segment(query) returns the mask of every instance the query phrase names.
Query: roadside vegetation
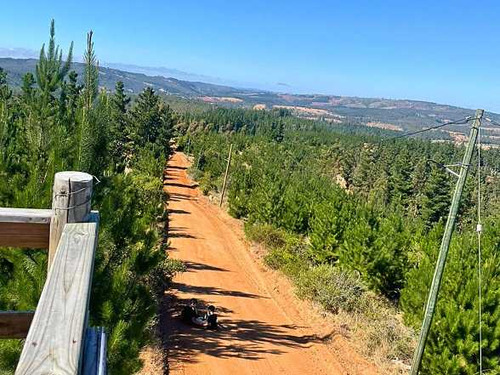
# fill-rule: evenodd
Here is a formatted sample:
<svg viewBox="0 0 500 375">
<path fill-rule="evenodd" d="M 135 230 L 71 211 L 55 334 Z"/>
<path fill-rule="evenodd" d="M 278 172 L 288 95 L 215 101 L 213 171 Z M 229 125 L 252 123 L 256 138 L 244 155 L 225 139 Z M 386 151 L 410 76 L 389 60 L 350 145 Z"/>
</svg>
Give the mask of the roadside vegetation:
<svg viewBox="0 0 500 375">
<path fill-rule="evenodd" d="M 227 205 L 230 215 L 245 220 L 247 237 L 267 247 L 266 263 L 272 268 L 281 270 L 294 281 L 299 295 L 317 302 L 330 312 L 347 320 L 364 338 L 363 352 L 385 362 L 398 361 L 409 363 L 421 321 L 455 180 L 436 164 L 460 161 L 464 149 L 453 145 L 420 140 L 393 140 L 380 143 L 380 136 L 388 133 L 378 130 L 354 131 L 347 126 L 331 126 L 321 122 L 294 118 L 286 110 L 256 111 L 237 109 L 214 109 L 206 112 L 184 115 L 178 122 L 179 146 L 194 156 L 192 175 L 197 178 L 204 193 L 220 193 L 229 145 L 234 145 Z M 426 349 L 422 371 L 431 374 L 474 374 L 478 372 L 478 310 L 477 247 L 475 230 L 476 196 L 476 170 L 472 170 L 467 186 L 431 332 Z M 483 211 L 483 367 L 494 373 L 500 371 L 500 328 L 498 296 L 500 279 L 498 275 L 500 234 L 495 223 L 500 212 L 498 190 L 500 159 L 495 151 L 484 152 L 483 190 L 484 204 Z"/>
<path fill-rule="evenodd" d="M 131 374 L 140 369 L 139 352 L 149 341 L 158 303 L 157 295 L 164 291 L 175 271 L 180 269 L 178 264 L 168 259 L 161 245 L 163 224 L 161 220 L 166 197 L 162 190 L 162 176 L 175 118 L 173 113 L 150 88 L 145 89 L 131 104 L 120 81 L 112 93 L 100 90 L 96 58 L 90 32 L 85 53 L 85 73 L 81 78 L 71 69 L 72 49 L 70 46 L 66 61 L 62 59 L 62 51 L 56 46 L 54 28 L 52 22 L 49 42 L 42 47 L 35 74 L 27 73 L 24 77 L 21 92 L 16 93 L 7 85 L 6 74 L 0 69 L 0 206 L 46 208 L 51 206 L 53 177 L 56 172 L 66 170 L 79 170 L 93 174 L 100 183 L 96 184 L 91 206 L 101 214 L 98 252 L 96 256 L 90 307 L 90 325 L 104 326 L 108 334 L 108 366 L 111 374 Z M 35 310 L 46 277 L 47 257 L 45 252 L 38 250 L 0 249 L 0 310 Z M 22 348 L 23 340 L 0 340 L 0 373 L 13 373 Z"/>
<path fill-rule="evenodd" d="M 42 48 L 35 74 L 26 73 L 20 91 L 8 86 L 6 74 L 0 69 L 0 206 L 50 208 L 54 173 L 64 170 L 80 170 L 93 174 L 100 182 L 95 189 L 93 208 L 100 211 L 101 223 L 91 302 L 91 325 L 105 327 L 109 335 L 108 354 L 110 374 L 131 374 L 140 369 L 139 352 L 151 339 L 159 293 L 164 291 L 175 272 L 182 270 L 182 265 L 168 259 L 162 241 L 165 216 L 162 177 L 171 139 L 176 134 L 178 147 L 194 157 L 192 172 L 204 194 L 220 194 L 229 146 L 235 145 L 226 205 L 231 216 L 244 220 L 248 238 L 267 248 L 266 265 L 284 273 L 294 282 L 298 295 L 320 304 L 325 311 L 339 317 L 363 354 L 385 364 L 400 360 L 408 365 L 419 329 L 455 180 L 438 166 L 460 160 L 464 149 L 453 145 L 422 140 L 395 140 L 380 142 L 391 131 L 295 118 L 287 109 L 264 111 L 212 107 L 202 103 L 170 98 L 166 102 L 148 87 L 131 102 L 121 81 L 112 92 L 99 89 L 99 74 L 90 32 L 88 38 L 83 78 L 71 69 L 72 46 L 64 61 L 51 26 L 49 43 Z M 478 374 L 478 320 L 476 218 L 477 171 L 473 169 L 468 182 L 423 363 L 422 374 Z M 484 202 L 483 213 L 483 368 L 491 373 L 500 373 L 500 273 L 499 184 L 500 158 L 496 151 L 484 151 L 482 181 Z M 0 249 L 0 310 L 35 310 L 46 276 L 47 255 L 39 250 Z M 22 340 L 1 340 L 0 345 L 0 373 L 12 374 L 22 347 Z"/>
</svg>

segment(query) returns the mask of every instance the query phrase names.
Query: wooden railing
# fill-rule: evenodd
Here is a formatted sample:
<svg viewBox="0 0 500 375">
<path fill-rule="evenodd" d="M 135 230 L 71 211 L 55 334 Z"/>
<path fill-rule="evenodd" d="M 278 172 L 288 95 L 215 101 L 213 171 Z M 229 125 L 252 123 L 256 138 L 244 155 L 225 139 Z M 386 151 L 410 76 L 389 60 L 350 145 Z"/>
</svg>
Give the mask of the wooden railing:
<svg viewBox="0 0 500 375">
<path fill-rule="evenodd" d="M 55 175 L 52 209 L 0 208 L 0 247 L 35 248 L 48 249 L 48 274 L 36 311 L 0 311 L 0 338 L 25 339 L 22 353 L 15 374 L 106 374 L 106 336 L 103 329 L 88 327 L 89 303 L 95 254 L 98 238 L 99 213 L 91 210 L 91 201 L 93 176 L 79 172 L 62 172 Z"/>
</svg>

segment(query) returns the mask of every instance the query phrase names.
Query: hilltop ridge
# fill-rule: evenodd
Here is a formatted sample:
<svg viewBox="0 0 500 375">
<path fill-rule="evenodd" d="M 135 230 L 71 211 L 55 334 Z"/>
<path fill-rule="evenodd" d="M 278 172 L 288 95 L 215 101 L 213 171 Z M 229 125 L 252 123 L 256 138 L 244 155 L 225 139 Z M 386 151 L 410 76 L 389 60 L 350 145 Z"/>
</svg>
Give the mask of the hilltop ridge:
<svg viewBox="0 0 500 375">
<path fill-rule="evenodd" d="M 154 76 L 101 66 L 99 70 L 100 86 L 112 91 L 117 81 L 123 81 L 127 92 L 133 96 L 148 86 L 153 88 L 164 95 L 199 101 L 219 106 L 242 107 L 261 109 L 284 108 L 289 109 L 295 116 L 312 119 L 322 119 L 332 124 L 343 123 L 373 127 L 399 132 L 412 131 L 435 125 L 441 122 L 459 119 L 475 114 L 473 110 L 449 105 L 418 100 L 352 97 L 337 95 L 281 93 L 255 89 L 248 89 L 195 81 L 189 81 L 158 75 Z M 8 73 L 8 82 L 14 87 L 20 87 L 23 75 L 29 71 L 34 72 L 37 59 L 0 58 L 0 66 Z M 452 126 L 445 131 L 437 133 L 434 138 L 453 140 L 459 143 L 467 129 L 462 126 Z M 500 137 L 500 129 L 490 127 L 485 130 L 486 141 L 497 144 Z M 84 64 L 75 62 L 72 68 L 82 77 L 84 68 Z M 486 115 L 496 121 L 500 121 L 500 115 L 492 113 Z"/>
</svg>

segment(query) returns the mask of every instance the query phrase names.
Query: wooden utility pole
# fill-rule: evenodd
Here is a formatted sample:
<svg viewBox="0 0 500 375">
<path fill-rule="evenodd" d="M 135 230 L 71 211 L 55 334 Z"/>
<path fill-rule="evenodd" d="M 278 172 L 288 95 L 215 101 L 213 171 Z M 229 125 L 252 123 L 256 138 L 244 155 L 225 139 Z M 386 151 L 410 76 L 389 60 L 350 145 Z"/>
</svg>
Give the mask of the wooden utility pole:
<svg viewBox="0 0 500 375">
<path fill-rule="evenodd" d="M 231 161 L 232 153 L 232 149 L 233 145 L 231 144 L 230 143 L 229 156 L 227 162 L 227 164 L 224 179 L 222 191 L 220 201 L 220 207 L 222 207 L 224 197 L 227 184 L 228 173 L 229 171 Z"/>
<path fill-rule="evenodd" d="M 53 214 L 50 226 L 49 249 L 48 265 L 49 270 L 55 255 L 63 229 L 67 223 L 77 223 L 86 221 L 91 212 L 91 200 L 93 184 L 93 176 L 89 174 L 81 172 L 60 172 L 55 174 L 52 206 Z"/>
<path fill-rule="evenodd" d="M 198 155 L 196 166 L 196 169 L 199 170 L 200 159 L 203 154 L 203 149 L 201 149 Z"/>
<path fill-rule="evenodd" d="M 191 143 L 191 139 L 188 133 L 188 137 L 186 149 L 186 154 L 189 155 Z"/>
<path fill-rule="evenodd" d="M 480 109 L 476 111 L 464 157 L 460 166 L 460 170 L 453 197 L 440 248 L 437 262 L 429 294 L 419 339 L 418 345 L 414 354 L 411 371 L 411 375 L 417 375 L 421 364 L 426 342 L 434 314 L 436 303 L 450 244 L 451 237 L 453 232 L 461 197 L 469 169 L 473 152 L 476 142 L 481 121 L 484 111 Z"/>
</svg>

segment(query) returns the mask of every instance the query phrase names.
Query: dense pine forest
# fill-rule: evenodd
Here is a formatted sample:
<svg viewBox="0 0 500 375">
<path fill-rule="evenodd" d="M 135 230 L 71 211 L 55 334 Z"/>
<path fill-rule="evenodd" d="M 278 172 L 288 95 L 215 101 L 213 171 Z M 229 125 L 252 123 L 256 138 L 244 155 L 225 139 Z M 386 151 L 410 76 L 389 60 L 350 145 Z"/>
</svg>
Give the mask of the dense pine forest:
<svg viewBox="0 0 500 375">
<path fill-rule="evenodd" d="M 65 170 L 80 170 L 93 174 L 97 180 L 92 207 L 100 211 L 101 223 L 91 302 L 91 325 L 104 326 L 109 334 L 108 359 L 111 374 L 131 374 L 140 369 L 139 352 L 151 339 L 159 293 L 164 291 L 175 272 L 182 270 L 182 265 L 168 259 L 162 239 L 165 216 L 162 175 L 174 135 L 179 149 L 194 157 L 191 172 L 205 194 L 220 194 L 230 143 L 234 148 L 226 205 L 231 216 L 244 220 L 247 237 L 267 248 L 266 263 L 293 279 L 299 295 L 317 302 L 333 314 L 363 315 L 379 328 L 368 333 L 366 352 L 369 356 L 383 343 L 389 343 L 388 360 L 409 361 L 422 318 L 455 179 L 440 166 L 460 161 L 465 148 L 451 144 L 412 139 L 390 139 L 392 132 L 296 118 L 289 111 L 216 108 L 198 103 L 159 96 L 149 87 L 132 100 L 126 95 L 124 84 L 120 81 L 113 92 L 99 89 L 99 77 L 91 32 L 88 36 L 83 78 L 72 71 L 72 45 L 65 60 L 56 42 L 53 22 L 48 43 L 42 47 L 35 74 L 26 73 L 19 93 L 7 85 L 7 77 L 0 67 L 0 207 L 50 208 L 54 173 Z M 422 369 L 424 374 L 476 374 L 478 370 L 478 297 L 476 221 L 477 169 L 473 167 L 467 184 Z M 482 152 L 483 238 L 483 367 L 491 373 L 500 373 L 500 271 L 499 184 L 500 158 L 494 149 Z M 34 310 L 46 278 L 47 256 L 43 251 L 0 249 L 0 310 Z M 22 340 L 4 340 L 0 342 L 0 373 L 13 373 L 22 347 Z M 388 312 L 395 316 L 401 312 L 407 329 L 402 330 L 397 319 L 387 319 Z"/>
<path fill-rule="evenodd" d="M 367 337 L 367 354 L 386 342 L 393 346 L 387 354 L 389 360 L 410 360 L 416 333 L 399 331 L 394 321 L 388 321 L 384 315 L 388 306 L 402 312 L 406 326 L 419 330 L 455 181 L 440 165 L 461 161 L 464 147 L 422 140 L 381 138 L 384 134 L 362 134 L 342 125 L 333 130 L 322 123 L 294 118 L 286 111 L 260 111 L 215 109 L 204 113 L 182 115 L 178 123 L 179 146 L 194 157 L 192 173 L 205 193 L 220 192 L 230 143 L 235 145 L 228 194 L 228 211 L 235 217 L 245 220 L 247 234 L 250 239 L 264 244 L 268 249 L 267 264 L 284 272 L 294 280 L 300 295 L 316 301 L 335 314 L 342 312 L 367 315 L 380 329 Z M 469 177 L 457 227 L 453 240 L 431 333 L 426 349 L 422 370 L 426 374 L 474 374 L 478 372 L 478 297 L 476 219 L 477 167 Z M 500 371 L 500 328 L 498 296 L 500 289 L 499 261 L 500 232 L 497 224 L 500 207 L 498 174 L 500 158 L 495 150 L 482 153 L 483 235 L 483 367 L 494 374 Z"/>
<path fill-rule="evenodd" d="M 150 340 L 153 319 L 157 311 L 157 295 L 164 290 L 177 267 L 176 263 L 168 260 L 162 245 L 162 216 L 165 197 L 162 191 L 162 173 L 169 151 L 169 143 L 175 119 L 174 114 L 151 89 L 145 89 L 132 104 L 125 94 L 123 83 L 117 83 L 115 92 L 99 91 L 97 61 L 92 40 L 92 33 L 88 34 L 84 76 L 80 77 L 71 69 L 72 51 L 70 47 L 65 61 L 55 41 L 54 24 L 52 23 L 49 43 L 42 47 L 35 75 L 28 73 L 24 76 L 21 92 L 15 93 L 7 86 L 5 73 L 0 69 L 0 207 L 19 207 L 47 208 L 51 206 L 53 178 L 56 172 L 66 170 L 80 170 L 93 174 L 98 182 L 92 200 L 93 208 L 100 211 L 101 221 L 91 300 L 91 325 L 106 327 L 108 334 L 108 363 L 111 374 L 131 374 L 142 367 L 138 357 L 140 349 Z M 8 249 L 0 249 L 0 310 L 35 310 L 46 277 L 47 254 L 41 251 Z M 22 340 L 0 340 L 0 373 L 13 373 L 22 347 Z"/>
</svg>

